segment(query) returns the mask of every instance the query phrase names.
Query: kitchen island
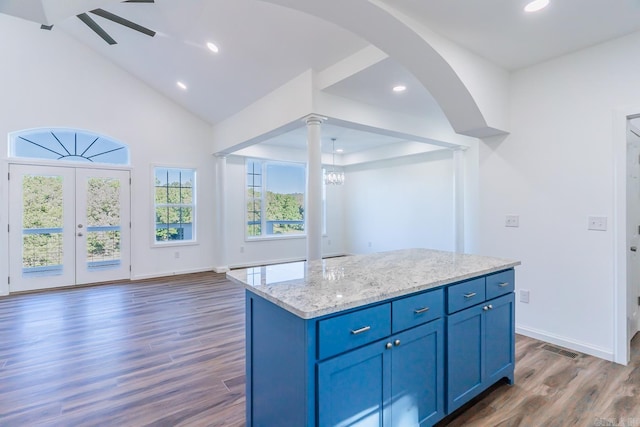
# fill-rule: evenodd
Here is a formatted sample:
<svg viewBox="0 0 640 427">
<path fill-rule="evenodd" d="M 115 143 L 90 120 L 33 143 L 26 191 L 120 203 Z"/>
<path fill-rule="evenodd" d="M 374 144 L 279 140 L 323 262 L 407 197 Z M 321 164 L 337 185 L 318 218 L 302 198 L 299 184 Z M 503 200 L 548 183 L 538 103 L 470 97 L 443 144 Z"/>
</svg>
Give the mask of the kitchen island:
<svg viewBox="0 0 640 427">
<path fill-rule="evenodd" d="M 233 270 L 227 274 L 229 279 L 243 285 L 246 291 L 247 426 L 425 426 L 434 424 L 504 377 L 512 384 L 514 365 L 514 267 L 521 263 L 512 260 L 423 249 L 404 250 Z"/>
</svg>

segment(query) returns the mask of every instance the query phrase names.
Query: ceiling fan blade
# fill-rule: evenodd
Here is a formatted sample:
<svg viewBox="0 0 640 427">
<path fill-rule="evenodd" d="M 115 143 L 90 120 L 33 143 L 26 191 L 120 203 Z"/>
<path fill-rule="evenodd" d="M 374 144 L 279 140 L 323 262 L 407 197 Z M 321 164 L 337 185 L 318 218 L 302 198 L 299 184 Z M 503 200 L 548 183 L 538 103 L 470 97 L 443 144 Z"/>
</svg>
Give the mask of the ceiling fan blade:
<svg viewBox="0 0 640 427">
<path fill-rule="evenodd" d="M 104 40 L 111 45 L 117 44 L 117 42 L 101 27 L 90 17 L 85 13 L 83 13 L 76 16 L 82 21 L 97 34 Z"/>
<path fill-rule="evenodd" d="M 132 3 L 154 3 L 154 0 L 127 0 L 123 2 Z"/>
<path fill-rule="evenodd" d="M 156 32 L 133 22 L 114 14 L 103 9 L 95 9 L 90 11 L 91 13 L 109 20 L 152 37 L 155 36 Z"/>
<path fill-rule="evenodd" d="M 52 30 L 53 26 L 53 23 L 52 25 L 48 25 L 42 24 L 40 28 L 44 30 Z"/>
</svg>

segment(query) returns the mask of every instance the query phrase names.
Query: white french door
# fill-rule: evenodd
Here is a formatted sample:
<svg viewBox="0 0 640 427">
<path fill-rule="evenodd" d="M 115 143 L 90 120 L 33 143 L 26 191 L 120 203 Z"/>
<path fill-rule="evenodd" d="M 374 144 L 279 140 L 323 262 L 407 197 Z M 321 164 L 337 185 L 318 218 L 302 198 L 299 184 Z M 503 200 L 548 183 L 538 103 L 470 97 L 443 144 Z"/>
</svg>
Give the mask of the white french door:
<svg viewBox="0 0 640 427">
<path fill-rule="evenodd" d="M 9 233 L 10 249 L 10 291 L 14 292 L 125 279 L 130 278 L 130 200 L 129 171 L 29 165 L 10 165 L 10 228 Z"/>
</svg>

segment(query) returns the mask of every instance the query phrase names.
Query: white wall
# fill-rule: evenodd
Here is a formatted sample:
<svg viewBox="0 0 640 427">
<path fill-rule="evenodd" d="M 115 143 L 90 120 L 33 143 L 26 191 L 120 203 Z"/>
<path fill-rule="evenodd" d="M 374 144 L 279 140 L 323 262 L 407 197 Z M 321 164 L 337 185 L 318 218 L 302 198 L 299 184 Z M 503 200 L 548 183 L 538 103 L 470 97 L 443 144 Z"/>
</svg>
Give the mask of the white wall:
<svg viewBox="0 0 640 427">
<path fill-rule="evenodd" d="M 348 167 L 345 186 L 345 235 L 347 240 L 346 249 L 348 253 L 368 253 L 405 248 L 422 247 L 445 250 L 454 250 L 453 175 L 453 158 L 452 151 L 442 150 L 418 155 Z"/>
<path fill-rule="evenodd" d="M 42 31 L 36 24 L 0 14 L 0 53 L 3 65 L 0 69 L 1 90 L 0 95 L 0 135 L 4 160 L 0 161 L 0 176 L 6 177 L 7 169 L 5 135 L 16 130 L 41 127 L 67 127 L 85 129 L 106 135 L 130 145 L 132 164 L 132 221 L 133 225 L 132 244 L 133 278 L 209 269 L 213 266 L 213 198 L 208 195 L 213 191 L 213 158 L 211 154 L 211 126 L 159 94 L 143 83 L 59 31 Z M 153 227 L 151 168 L 153 164 L 198 168 L 198 229 L 199 245 L 157 249 L 151 247 Z M 0 239 L 0 294 L 7 294 L 7 238 Z M 0 179 L 0 230 L 7 230 L 8 207 L 6 179 Z M 180 251 L 180 257 L 176 260 L 175 251 Z"/>
<path fill-rule="evenodd" d="M 306 239 L 302 237 L 288 238 L 246 239 L 246 218 L 245 214 L 246 204 L 245 196 L 246 192 L 246 172 L 245 163 L 246 157 L 233 155 L 227 158 L 227 181 L 226 208 L 227 260 L 231 268 L 243 266 L 302 260 L 306 258 Z M 326 191 L 327 199 L 327 216 L 326 223 L 327 233 L 323 236 L 322 249 L 323 256 L 344 255 L 343 224 L 343 188 L 328 186 Z M 254 150 L 254 153 L 262 153 L 260 157 L 275 160 L 306 162 L 306 155 L 305 151 L 286 150 L 286 156 L 279 155 L 281 150 Z"/>
<path fill-rule="evenodd" d="M 520 259 L 523 263 L 517 270 L 517 288 L 530 290 L 530 304 L 518 303 L 516 309 L 518 331 L 605 358 L 612 358 L 614 325 L 613 298 L 614 290 L 613 223 L 614 166 L 613 111 L 624 106 L 640 104 L 640 58 L 635 53 L 640 42 L 640 32 L 632 35 L 513 73 L 511 87 L 511 135 L 503 141 L 482 144 L 480 155 L 480 193 L 479 250 L 487 254 Z M 588 215 L 608 216 L 609 231 L 587 231 Z M 520 228 L 504 228 L 506 214 L 520 215 Z"/>
</svg>

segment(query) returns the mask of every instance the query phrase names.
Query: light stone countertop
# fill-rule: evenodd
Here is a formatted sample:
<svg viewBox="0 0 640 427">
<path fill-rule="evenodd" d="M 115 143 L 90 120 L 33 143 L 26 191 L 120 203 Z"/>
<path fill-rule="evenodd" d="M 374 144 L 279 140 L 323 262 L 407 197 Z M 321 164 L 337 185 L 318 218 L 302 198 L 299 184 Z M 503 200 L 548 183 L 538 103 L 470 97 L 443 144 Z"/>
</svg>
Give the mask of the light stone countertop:
<svg viewBox="0 0 640 427">
<path fill-rule="evenodd" d="M 520 261 L 426 249 L 408 249 L 387 252 L 331 258 L 308 262 L 297 262 L 233 270 L 227 273 L 227 277 L 252 292 L 304 319 L 309 319 L 425 290 L 506 269 L 520 265 Z"/>
</svg>

